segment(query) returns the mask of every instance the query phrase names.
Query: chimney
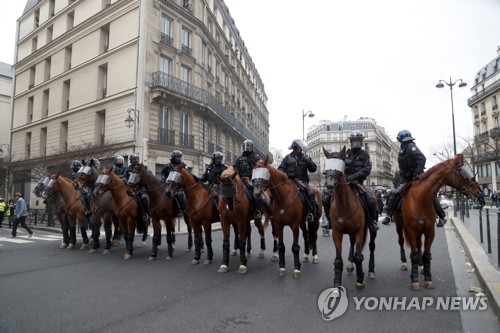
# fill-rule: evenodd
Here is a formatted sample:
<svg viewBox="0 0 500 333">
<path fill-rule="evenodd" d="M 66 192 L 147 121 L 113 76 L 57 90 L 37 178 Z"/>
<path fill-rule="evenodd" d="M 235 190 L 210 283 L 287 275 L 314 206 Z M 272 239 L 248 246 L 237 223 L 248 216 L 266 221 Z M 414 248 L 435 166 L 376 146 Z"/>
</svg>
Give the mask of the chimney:
<svg viewBox="0 0 500 333">
<path fill-rule="evenodd" d="M 497 49 L 497 55 L 500 56 L 500 46 L 498 46 Z"/>
</svg>

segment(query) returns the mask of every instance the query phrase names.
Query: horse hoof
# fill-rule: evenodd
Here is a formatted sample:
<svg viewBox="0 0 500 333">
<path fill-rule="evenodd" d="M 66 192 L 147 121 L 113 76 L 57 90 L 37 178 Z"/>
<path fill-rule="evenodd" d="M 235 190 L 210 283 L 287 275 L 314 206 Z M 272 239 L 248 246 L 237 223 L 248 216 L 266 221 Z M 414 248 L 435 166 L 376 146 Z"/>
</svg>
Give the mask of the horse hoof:
<svg viewBox="0 0 500 333">
<path fill-rule="evenodd" d="M 151 261 L 155 261 L 156 259 L 157 258 L 153 256 L 149 256 L 147 260 L 151 262 Z"/>
<path fill-rule="evenodd" d="M 434 289 L 434 286 L 432 281 L 425 281 L 424 285 L 426 289 Z"/>
<path fill-rule="evenodd" d="M 191 262 L 191 264 L 195 265 L 199 264 L 200 261 L 196 259 L 193 259 Z"/>
<path fill-rule="evenodd" d="M 280 268 L 279 271 L 278 275 L 279 277 L 283 277 L 286 276 L 286 272 L 285 268 Z"/>
<path fill-rule="evenodd" d="M 74 248 L 76 246 L 73 244 L 69 244 L 66 249 L 68 249 L 69 250 Z"/>
<path fill-rule="evenodd" d="M 221 265 L 218 270 L 218 273 L 224 273 L 228 272 L 228 266 L 226 265 Z"/>
<path fill-rule="evenodd" d="M 98 252 L 96 251 L 98 250 L 91 248 L 93 249 L 90 249 L 88 253 L 91 254 Z"/>
<path fill-rule="evenodd" d="M 369 272 L 368 274 L 368 278 L 371 279 L 375 279 L 376 277 L 375 272 Z"/>
<path fill-rule="evenodd" d="M 172 256 L 167 255 L 165 259 L 166 260 L 172 260 Z"/>
<path fill-rule="evenodd" d="M 420 283 L 418 282 L 412 282 L 411 285 L 411 290 L 415 290 L 416 291 L 420 290 Z"/>
<path fill-rule="evenodd" d="M 357 290 L 361 290 L 365 288 L 365 282 L 361 283 L 357 282 L 356 284 L 356 288 Z"/>
<path fill-rule="evenodd" d="M 138 247 L 142 247 L 141 248 L 146 246 L 146 241 L 141 241 L 138 245 Z"/>
<path fill-rule="evenodd" d="M 238 271 L 239 274 L 246 274 L 247 272 L 247 267 L 243 265 L 240 265 Z"/>
<path fill-rule="evenodd" d="M 129 253 L 125 253 L 123 257 L 123 259 L 128 260 L 133 256 Z"/>
<path fill-rule="evenodd" d="M 295 269 L 292 274 L 292 277 L 296 279 L 298 279 L 301 277 L 301 273 L 300 270 Z"/>
<path fill-rule="evenodd" d="M 278 259 L 278 254 L 277 253 L 273 253 L 273 257 L 272 255 L 271 261 L 277 261 Z"/>
<path fill-rule="evenodd" d="M 204 264 L 207 265 L 212 264 L 212 260 L 207 259 L 207 260 L 204 261 Z"/>
<path fill-rule="evenodd" d="M 258 256 L 258 258 L 265 258 L 265 252 L 263 251 L 261 251 Z"/>
<path fill-rule="evenodd" d="M 89 245 L 88 247 L 88 244 L 82 244 L 80 248 L 81 250 L 85 250 L 88 249 Z"/>
<path fill-rule="evenodd" d="M 406 262 L 402 262 L 400 268 L 401 270 L 406 271 L 408 270 L 408 264 Z"/>
<path fill-rule="evenodd" d="M 309 260 L 309 259 L 308 255 L 304 255 L 302 259 L 302 262 L 308 262 Z"/>
<path fill-rule="evenodd" d="M 319 262 L 318 256 L 316 255 L 314 255 L 312 261 L 313 264 L 318 264 Z"/>
<path fill-rule="evenodd" d="M 106 255 L 111 253 L 111 250 L 107 249 L 105 249 L 102 254 L 105 254 Z"/>
<path fill-rule="evenodd" d="M 348 273 L 352 273 L 354 271 L 354 267 L 353 262 L 349 261 L 348 262 L 346 268 L 346 269 Z"/>
<path fill-rule="evenodd" d="M 237 255 L 237 251 L 236 250 L 232 250 L 230 255 L 232 256 L 236 256 Z"/>
<path fill-rule="evenodd" d="M 59 249 L 66 249 L 68 246 L 68 244 L 62 243 L 59 247 Z"/>
</svg>

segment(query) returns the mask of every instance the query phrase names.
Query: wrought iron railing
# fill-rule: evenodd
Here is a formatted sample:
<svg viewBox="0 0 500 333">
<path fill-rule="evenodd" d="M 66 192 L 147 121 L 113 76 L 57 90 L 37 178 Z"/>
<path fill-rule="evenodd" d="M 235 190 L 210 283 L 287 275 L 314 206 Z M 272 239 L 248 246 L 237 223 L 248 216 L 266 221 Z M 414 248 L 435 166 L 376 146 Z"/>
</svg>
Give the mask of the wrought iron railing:
<svg viewBox="0 0 500 333">
<path fill-rule="evenodd" d="M 161 33 L 161 40 L 160 38 L 161 43 L 171 46 L 172 46 L 173 42 L 173 38 L 170 36 L 164 33 Z"/>
<path fill-rule="evenodd" d="M 499 89 L 500 87 L 500 80 L 498 80 L 498 81 L 491 85 L 487 87 L 482 91 L 476 93 L 475 95 L 468 99 L 468 105 L 469 107 L 477 101 L 483 97 L 494 91 Z"/>
<path fill-rule="evenodd" d="M 186 133 L 180 133 L 180 144 L 182 147 L 193 148 L 194 148 L 194 135 L 193 135 Z"/>
<path fill-rule="evenodd" d="M 158 133 L 158 142 L 161 143 L 166 144 L 175 145 L 175 130 L 171 130 L 163 128 L 159 128 Z"/>
</svg>

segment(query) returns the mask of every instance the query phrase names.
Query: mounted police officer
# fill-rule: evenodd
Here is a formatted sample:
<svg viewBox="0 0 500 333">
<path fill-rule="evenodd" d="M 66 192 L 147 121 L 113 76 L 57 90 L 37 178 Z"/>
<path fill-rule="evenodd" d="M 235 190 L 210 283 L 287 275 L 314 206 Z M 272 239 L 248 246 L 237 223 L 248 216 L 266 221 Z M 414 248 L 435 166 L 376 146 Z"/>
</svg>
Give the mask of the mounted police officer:
<svg viewBox="0 0 500 333">
<path fill-rule="evenodd" d="M 84 161 L 79 160 L 75 160 L 71 163 L 70 167 L 73 173 L 72 174 L 72 179 L 73 183 L 76 183 L 80 175 L 81 168 L 86 164 Z M 88 217 L 91 215 L 91 206 L 90 208 L 91 195 L 89 195 L 89 191 L 90 191 L 88 187 L 86 188 L 84 187 L 80 189 L 80 190 L 85 206 L 85 216 Z"/>
<path fill-rule="evenodd" d="M 182 161 L 183 153 L 179 150 L 174 150 L 171 154 L 171 158 L 169 163 L 164 166 L 161 171 L 161 180 L 164 184 L 171 171 L 177 171 L 181 166 L 187 169 L 187 165 Z M 183 189 L 178 189 L 176 192 L 175 199 L 174 201 L 177 207 L 177 210 L 184 214 L 186 206 L 186 199 L 185 194 Z"/>
<path fill-rule="evenodd" d="M 359 196 L 367 210 L 370 222 L 369 226 L 372 231 L 378 230 L 377 221 L 377 205 L 376 201 L 366 190 L 363 185 L 364 182 L 370 174 L 372 169 L 372 165 L 369 153 L 363 149 L 364 134 L 360 131 L 357 130 L 350 133 L 349 137 L 350 147 L 346 152 L 345 157 L 345 174 L 347 182 L 352 183 L 358 183 L 363 189 L 363 193 Z M 330 192 L 324 192 L 323 195 L 324 210 L 329 218 L 329 214 L 331 197 L 332 193 Z"/>
<path fill-rule="evenodd" d="M 426 160 L 426 158 L 416 145 L 410 131 L 406 130 L 401 130 L 397 136 L 397 141 L 400 142 L 400 150 L 398 156 L 398 161 L 401 178 L 398 187 L 399 189 L 403 185 L 418 179 L 420 174 L 424 172 Z M 399 195 L 397 191 L 391 191 L 387 200 L 387 215 L 382 224 L 389 225 L 391 221 L 391 216 L 395 209 L 398 200 L 396 200 Z M 433 201 L 434 208 L 439 218 L 437 225 L 439 227 L 443 227 L 446 222 L 446 214 L 437 199 L 436 197 Z"/>
<path fill-rule="evenodd" d="M 77 176 L 78 172 L 83 165 L 81 161 L 79 160 L 75 160 L 71 163 L 70 167 L 73 173 L 72 174 L 72 180 L 73 182 L 77 180 Z"/>
<path fill-rule="evenodd" d="M 125 171 L 124 162 L 124 157 L 121 155 L 116 155 L 114 158 L 114 162 L 113 169 L 114 173 L 120 177 L 120 179 L 123 175 Z"/>
<path fill-rule="evenodd" d="M 223 162 L 224 155 L 221 152 L 217 151 L 212 154 L 212 163 L 208 165 L 204 173 L 201 178 L 201 182 L 207 182 L 208 180 L 209 185 L 215 188 L 215 194 L 216 192 L 218 197 L 220 189 L 219 186 L 220 182 L 218 176 L 228 167 Z"/>
<path fill-rule="evenodd" d="M 129 166 L 125 170 L 121 177 L 122 180 L 126 185 L 130 177 L 130 174 L 134 169 L 137 164 L 139 164 L 139 155 L 136 153 L 134 153 L 129 156 Z M 148 222 L 149 216 L 149 198 L 145 189 L 140 189 L 141 194 L 139 198 L 139 203 L 142 208 L 143 214 L 143 220 Z M 147 165 L 143 165 L 144 169 L 148 170 Z"/>
<path fill-rule="evenodd" d="M 316 211 L 317 201 L 316 203 L 315 193 L 309 185 L 309 177 L 308 172 L 316 172 L 317 166 L 311 158 L 303 153 L 303 149 L 307 148 L 307 143 L 299 139 L 294 139 L 289 149 L 293 151 L 285 156 L 278 169 L 286 173 L 289 178 L 293 180 L 300 180 L 306 189 L 306 199 L 308 202 L 308 213 L 306 219 L 307 222 L 313 222 Z"/>
<path fill-rule="evenodd" d="M 238 171 L 238 174 L 247 188 L 253 191 L 253 187 L 251 183 L 252 172 L 253 168 L 252 166 L 252 162 L 256 162 L 261 160 L 260 156 L 254 152 L 254 145 L 252 141 L 247 139 L 243 143 L 243 150 L 242 155 L 237 158 L 233 166 L 234 169 Z M 254 218 L 261 218 L 261 213 L 260 208 L 256 208 Z M 256 199 L 256 206 L 260 207 L 261 203 Z"/>
</svg>

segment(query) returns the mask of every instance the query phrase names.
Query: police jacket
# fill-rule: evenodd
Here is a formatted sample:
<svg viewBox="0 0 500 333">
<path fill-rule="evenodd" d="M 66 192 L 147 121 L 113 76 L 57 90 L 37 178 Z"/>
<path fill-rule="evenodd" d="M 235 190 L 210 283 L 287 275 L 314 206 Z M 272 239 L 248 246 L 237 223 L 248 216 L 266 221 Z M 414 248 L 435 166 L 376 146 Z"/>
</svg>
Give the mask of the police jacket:
<svg viewBox="0 0 500 333">
<path fill-rule="evenodd" d="M 113 169 L 114 173 L 120 177 L 120 179 L 125 172 L 125 169 L 123 165 L 124 164 L 114 164 Z"/>
<path fill-rule="evenodd" d="M 314 172 L 317 170 L 317 166 L 312 160 L 309 156 L 302 154 L 298 154 L 293 151 L 284 157 L 278 169 L 286 173 L 290 179 L 299 179 L 303 181 L 308 183 L 309 181 L 308 171 L 310 172 Z"/>
<path fill-rule="evenodd" d="M 250 178 L 252 175 L 252 161 L 255 162 L 261 160 L 260 156 L 254 152 L 250 152 L 243 152 L 242 156 L 238 157 L 235 162 L 233 166 L 235 170 L 238 170 L 238 173 L 240 177 L 246 177 Z"/>
<path fill-rule="evenodd" d="M 426 158 L 413 141 L 401 143 L 400 150 L 398 156 L 398 162 L 400 170 L 400 174 L 402 178 L 407 179 L 412 179 L 417 175 L 422 173 L 425 168 Z"/>
<path fill-rule="evenodd" d="M 207 168 L 201 178 L 201 182 L 205 182 L 208 181 L 210 185 L 211 184 L 219 184 L 220 182 L 218 178 L 221 174 L 228 167 L 224 164 L 217 164 L 211 163 Z"/>
<path fill-rule="evenodd" d="M 125 170 L 121 176 L 121 179 L 125 182 L 123 183 L 127 183 L 130 176 L 130 173 L 134 171 L 133 170 L 135 167 L 135 165 L 129 165 Z M 143 165 L 143 168 L 146 170 L 148 170 L 148 167 L 145 165 Z"/>
<path fill-rule="evenodd" d="M 370 175 L 372 167 L 371 160 L 368 152 L 362 149 L 348 149 L 345 156 L 345 174 L 348 181 L 357 181 L 362 184 L 366 178 Z"/>
<path fill-rule="evenodd" d="M 164 182 L 165 182 L 169 175 L 171 171 L 177 171 L 180 166 L 182 166 L 185 168 L 188 166 L 183 162 L 182 161 L 179 163 L 172 163 L 172 159 L 171 162 L 166 165 L 161 171 L 161 181 Z"/>
</svg>

